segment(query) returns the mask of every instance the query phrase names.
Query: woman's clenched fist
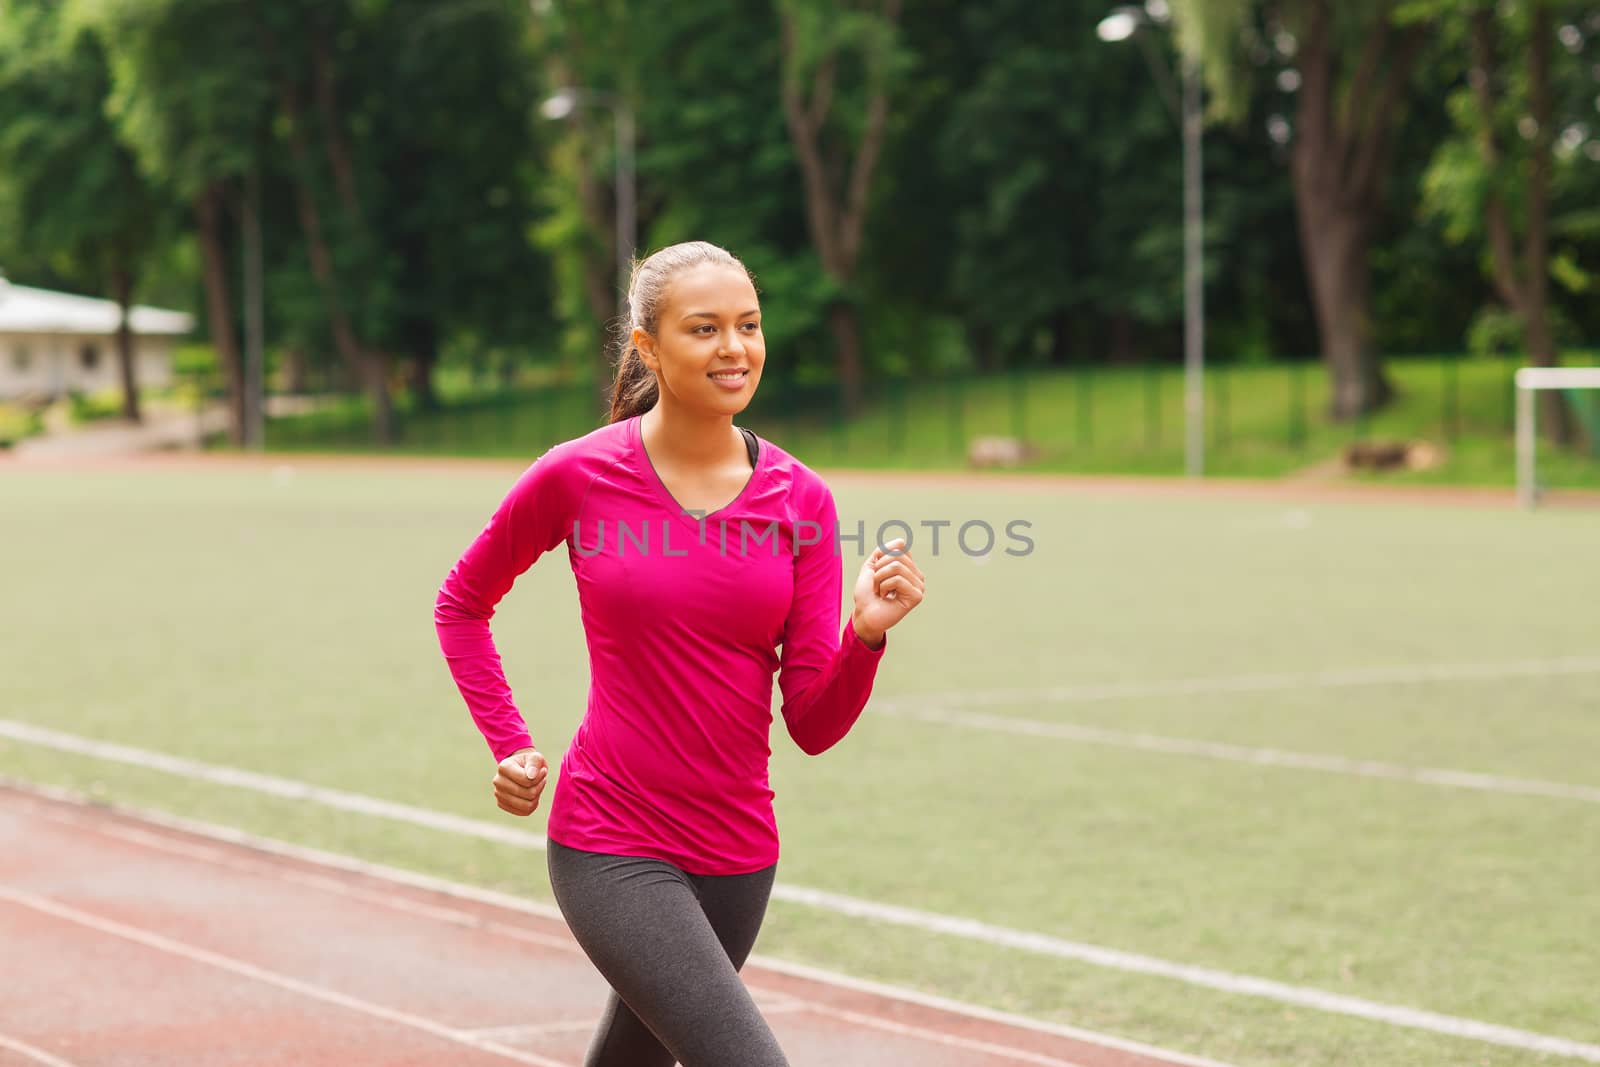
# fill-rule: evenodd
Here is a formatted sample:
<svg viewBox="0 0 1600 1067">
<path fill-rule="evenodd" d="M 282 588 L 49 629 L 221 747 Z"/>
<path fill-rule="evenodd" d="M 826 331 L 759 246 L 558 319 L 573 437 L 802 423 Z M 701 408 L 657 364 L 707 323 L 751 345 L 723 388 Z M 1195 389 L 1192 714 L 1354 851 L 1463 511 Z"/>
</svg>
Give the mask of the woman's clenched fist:
<svg viewBox="0 0 1600 1067">
<path fill-rule="evenodd" d="M 514 815 L 527 816 L 536 810 L 547 778 L 548 768 L 545 758 L 535 748 L 525 748 L 514 753 L 499 762 L 492 784 L 496 802 L 501 809 Z"/>
</svg>

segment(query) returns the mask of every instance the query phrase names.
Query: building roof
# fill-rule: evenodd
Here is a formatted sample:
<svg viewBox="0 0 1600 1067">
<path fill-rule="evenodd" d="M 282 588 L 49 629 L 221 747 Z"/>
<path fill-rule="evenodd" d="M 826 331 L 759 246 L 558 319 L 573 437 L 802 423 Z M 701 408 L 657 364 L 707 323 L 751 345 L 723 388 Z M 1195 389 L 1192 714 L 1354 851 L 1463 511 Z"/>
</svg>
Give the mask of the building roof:
<svg viewBox="0 0 1600 1067">
<path fill-rule="evenodd" d="M 106 335 L 116 333 L 120 320 L 119 306 L 113 301 L 11 284 L 0 275 L 0 334 L 29 333 L 52 333 Z M 194 330 L 194 317 L 188 313 L 137 305 L 131 310 L 130 325 L 134 334 L 153 335 L 182 335 Z"/>
</svg>

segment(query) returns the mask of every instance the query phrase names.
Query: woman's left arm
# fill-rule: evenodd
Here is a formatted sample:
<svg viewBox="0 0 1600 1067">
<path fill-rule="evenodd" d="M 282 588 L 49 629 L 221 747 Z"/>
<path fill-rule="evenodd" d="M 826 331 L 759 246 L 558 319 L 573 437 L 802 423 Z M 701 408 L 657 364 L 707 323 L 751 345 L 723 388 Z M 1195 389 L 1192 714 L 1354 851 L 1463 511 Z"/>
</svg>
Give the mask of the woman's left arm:
<svg viewBox="0 0 1600 1067">
<path fill-rule="evenodd" d="M 778 681 L 783 697 L 781 712 L 791 736 L 802 750 L 814 756 L 832 747 L 850 730 L 865 705 L 886 646 L 886 633 L 923 599 L 923 576 L 898 539 L 868 555 L 856 577 L 850 622 L 839 632 L 839 611 L 844 569 L 838 550 L 836 506 L 830 490 L 819 484 L 821 498 L 816 511 L 817 542 L 801 546 L 796 557 L 793 597 L 786 621 Z"/>
</svg>

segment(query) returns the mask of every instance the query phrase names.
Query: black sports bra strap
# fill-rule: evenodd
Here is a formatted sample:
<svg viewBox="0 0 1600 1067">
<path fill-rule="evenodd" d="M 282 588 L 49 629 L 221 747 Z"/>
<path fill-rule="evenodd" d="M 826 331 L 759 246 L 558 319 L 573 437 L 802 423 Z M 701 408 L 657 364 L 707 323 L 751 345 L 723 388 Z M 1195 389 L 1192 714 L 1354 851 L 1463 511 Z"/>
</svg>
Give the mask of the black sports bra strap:
<svg viewBox="0 0 1600 1067">
<path fill-rule="evenodd" d="M 750 462 L 752 469 L 756 468 L 758 462 L 759 448 L 756 435 L 748 429 L 740 427 L 740 431 L 745 438 Z"/>
</svg>

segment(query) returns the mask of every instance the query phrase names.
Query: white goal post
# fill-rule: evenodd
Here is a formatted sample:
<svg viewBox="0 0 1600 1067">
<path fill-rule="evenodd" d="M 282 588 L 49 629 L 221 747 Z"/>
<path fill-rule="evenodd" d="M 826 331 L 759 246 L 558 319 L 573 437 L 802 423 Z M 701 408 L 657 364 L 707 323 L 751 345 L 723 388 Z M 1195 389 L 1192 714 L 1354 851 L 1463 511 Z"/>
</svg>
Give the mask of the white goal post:
<svg viewBox="0 0 1600 1067">
<path fill-rule="evenodd" d="M 1525 508 L 1535 507 L 1538 496 L 1536 465 L 1537 437 L 1535 391 L 1542 390 L 1583 388 L 1600 389 L 1600 367 L 1566 368 L 1538 367 L 1522 367 L 1515 372 L 1516 410 L 1515 416 L 1517 489 L 1519 503 Z"/>
</svg>

